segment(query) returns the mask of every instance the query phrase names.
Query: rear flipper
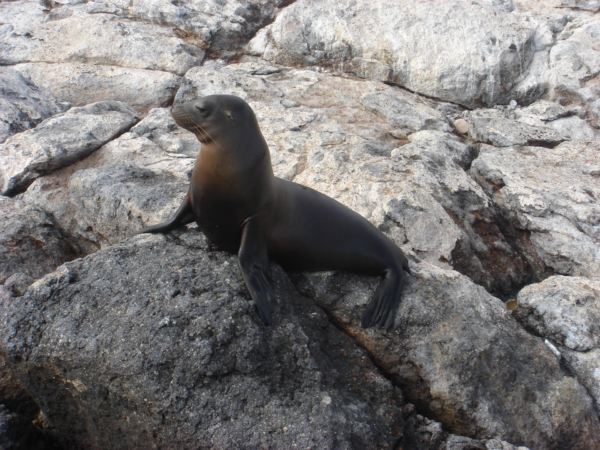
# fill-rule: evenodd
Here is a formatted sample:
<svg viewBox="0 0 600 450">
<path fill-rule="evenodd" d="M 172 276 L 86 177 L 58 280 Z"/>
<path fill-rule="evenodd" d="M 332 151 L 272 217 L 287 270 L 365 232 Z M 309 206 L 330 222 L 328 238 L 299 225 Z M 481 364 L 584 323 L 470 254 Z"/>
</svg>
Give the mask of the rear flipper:
<svg viewBox="0 0 600 450">
<path fill-rule="evenodd" d="M 387 330 L 391 329 L 394 323 L 397 308 L 400 301 L 402 289 L 405 281 L 405 277 L 401 269 L 397 270 L 387 269 L 383 279 L 362 317 L 361 324 L 362 328 L 367 328 L 375 326 L 383 327 Z"/>
<path fill-rule="evenodd" d="M 133 234 L 132 236 L 144 233 L 166 233 L 180 226 L 193 222 L 195 219 L 188 193 L 180 206 L 174 215 L 169 221 L 159 224 L 147 227 Z"/>
</svg>

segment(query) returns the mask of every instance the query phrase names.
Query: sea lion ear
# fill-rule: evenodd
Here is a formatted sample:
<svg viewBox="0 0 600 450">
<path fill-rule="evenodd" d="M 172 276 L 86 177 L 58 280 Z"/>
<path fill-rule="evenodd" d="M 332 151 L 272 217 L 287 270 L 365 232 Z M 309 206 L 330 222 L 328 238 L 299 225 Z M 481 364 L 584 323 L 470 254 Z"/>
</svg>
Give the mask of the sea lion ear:
<svg viewBox="0 0 600 450">
<path fill-rule="evenodd" d="M 224 111 L 225 114 L 230 120 L 235 121 L 234 117 L 231 111 L 225 110 L 227 111 Z"/>
</svg>

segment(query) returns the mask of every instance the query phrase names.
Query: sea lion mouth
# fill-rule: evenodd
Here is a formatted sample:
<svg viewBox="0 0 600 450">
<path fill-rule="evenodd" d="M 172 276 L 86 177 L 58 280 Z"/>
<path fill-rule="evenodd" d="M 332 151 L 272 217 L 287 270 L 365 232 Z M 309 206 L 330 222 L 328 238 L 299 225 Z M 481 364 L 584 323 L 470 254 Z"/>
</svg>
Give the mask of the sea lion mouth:
<svg viewBox="0 0 600 450">
<path fill-rule="evenodd" d="M 171 108 L 171 114 L 176 123 L 181 127 L 195 134 L 199 141 L 203 143 L 207 143 L 212 141 L 212 139 L 202 126 L 194 120 L 192 116 L 183 108 L 179 106 Z"/>
</svg>

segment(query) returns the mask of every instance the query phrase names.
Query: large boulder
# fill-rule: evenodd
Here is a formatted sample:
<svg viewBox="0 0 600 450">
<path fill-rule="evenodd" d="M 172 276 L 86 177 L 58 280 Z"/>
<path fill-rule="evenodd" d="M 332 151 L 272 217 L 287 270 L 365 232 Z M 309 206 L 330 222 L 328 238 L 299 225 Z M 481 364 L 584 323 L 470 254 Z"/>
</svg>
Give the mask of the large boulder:
<svg viewBox="0 0 600 450">
<path fill-rule="evenodd" d="M 537 99 L 542 97 L 567 105 L 580 107 L 585 117 L 597 128 L 600 124 L 600 95 L 598 89 L 598 76 L 600 72 L 600 45 L 598 41 L 598 29 L 600 22 L 598 15 L 593 12 L 599 8 L 597 2 L 577 1 L 565 1 L 552 4 L 544 2 L 520 2 L 519 8 L 523 10 L 537 26 L 534 38 L 535 54 L 526 77 L 515 86 L 510 96 L 521 104 L 528 104 Z"/>
<path fill-rule="evenodd" d="M 408 278 L 396 319 L 396 329 L 389 332 L 360 328 L 360 318 L 380 280 L 342 273 L 302 274 L 294 276 L 295 283 L 301 292 L 322 306 L 338 327 L 353 337 L 371 356 L 376 363 L 402 390 L 408 400 L 414 403 L 423 414 L 438 421 L 452 433 L 478 438 L 500 438 L 517 445 L 525 445 L 533 449 L 596 448 L 600 438 L 600 423 L 591 398 L 580 383 L 565 372 L 549 347 L 539 338 L 531 336 L 515 321 L 501 302 L 460 274 L 413 260 L 410 265 L 414 276 Z"/>
<path fill-rule="evenodd" d="M 337 71 L 353 73 L 361 77 L 396 83 L 418 93 L 472 107 L 494 104 L 504 97 L 528 67 L 534 52 L 533 42 L 534 28 L 524 17 L 510 11 L 512 2 L 483 1 L 475 3 L 463 0 L 436 2 L 416 0 L 405 2 L 388 1 L 346 0 L 334 3 L 320 0 L 298 0 L 279 14 L 273 24 L 261 30 L 248 46 L 248 51 L 271 61 L 287 65 L 324 66 Z"/>
<path fill-rule="evenodd" d="M 307 299 L 298 295 L 280 270 L 275 272 L 275 287 L 280 299 L 275 309 L 273 326 L 265 328 L 253 307 L 233 255 L 208 250 L 205 239 L 198 231 L 184 231 L 171 236 L 143 235 L 65 265 L 32 285 L 20 302 L 3 302 L 0 313 L 3 326 L 0 330 L 1 346 L 21 382 L 41 407 L 63 444 L 84 448 L 166 448 L 176 443 L 177 448 L 289 448 L 295 445 L 304 448 L 393 448 L 402 434 L 401 393 L 375 369 L 362 350 L 330 324 L 324 312 Z"/>
<path fill-rule="evenodd" d="M 37 9 L 39 5 L 31 6 L 30 21 L 25 22 L 9 17 L 7 21 L 13 29 L 0 43 L 3 64 L 10 65 L 22 63 L 38 63 L 83 62 L 104 65 L 164 71 L 182 75 L 192 66 L 200 64 L 204 56 L 204 51 L 198 47 L 189 43 L 175 35 L 172 29 L 156 26 L 140 21 L 121 20 L 116 14 L 115 6 L 94 2 L 88 5 L 60 7 L 48 14 L 40 14 Z"/>
</svg>

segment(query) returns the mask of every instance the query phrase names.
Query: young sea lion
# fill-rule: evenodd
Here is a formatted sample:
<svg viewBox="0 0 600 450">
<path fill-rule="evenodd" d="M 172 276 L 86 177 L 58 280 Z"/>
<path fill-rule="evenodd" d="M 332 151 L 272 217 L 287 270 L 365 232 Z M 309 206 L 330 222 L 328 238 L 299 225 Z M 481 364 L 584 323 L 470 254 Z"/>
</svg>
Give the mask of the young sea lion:
<svg viewBox="0 0 600 450">
<path fill-rule="evenodd" d="M 307 187 L 275 177 L 272 170 L 269 149 L 262 135 L 255 115 L 247 103 L 238 97 L 226 95 L 212 95 L 172 108 L 171 113 L 178 125 L 194 133 L 203 145 L 192 173 L 190 188 L 182 204 L 172 219 L 167 222 L 145 228 L 141 232 L 166 232 L 195 220 L 203 233 L 219 247 L 238 254 L 241 272 L 261 318 L 267 325 L 271 323 L 271 311 L 274 298 L 269 261 L 274 260 L 287 270 L 311 271 L 342 270 L 384 277 L 362 318 L 361 325 L 365 328 L 377 325 L 390 330 L 393 324 L 405 277 L 402 270 L 410 272 L 406 257 L 395 244 L 366 219 L 333 199 Z"/>
</svg>

